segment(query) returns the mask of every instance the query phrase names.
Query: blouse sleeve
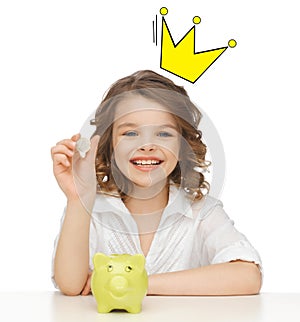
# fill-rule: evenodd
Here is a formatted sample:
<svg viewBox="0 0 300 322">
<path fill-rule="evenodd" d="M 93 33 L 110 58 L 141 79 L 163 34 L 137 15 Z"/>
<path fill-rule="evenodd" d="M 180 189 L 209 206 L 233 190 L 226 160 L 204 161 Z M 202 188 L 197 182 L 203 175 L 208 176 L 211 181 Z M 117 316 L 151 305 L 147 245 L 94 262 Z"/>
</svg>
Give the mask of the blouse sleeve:
<svg viewBox="0 0 300 322">
<path fill-rule="evenodd" d="M 262 269 L 262 263 L 259 255 L 255 248 L 251 244 L 246 237 L 235 228 L 234 223 L 228 216 L 223 209 L 222 203 L 220 201 L 201 219 L 199 227 L 200 249 L 202 261 L 202 265 L 214 264 L 228 262 L 236 260 L 242 260 L 256 263 Z"/>
</svg>

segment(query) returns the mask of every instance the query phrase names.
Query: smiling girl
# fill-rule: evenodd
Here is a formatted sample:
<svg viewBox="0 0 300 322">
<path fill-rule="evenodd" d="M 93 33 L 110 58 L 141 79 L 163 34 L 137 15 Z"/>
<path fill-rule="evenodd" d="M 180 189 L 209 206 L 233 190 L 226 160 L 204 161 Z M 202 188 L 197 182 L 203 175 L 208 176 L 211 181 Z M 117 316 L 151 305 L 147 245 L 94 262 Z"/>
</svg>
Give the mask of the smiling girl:
<svg viewBox="0 0 300 322">
<path fill-rule="evenodd" d="M 85 158 L 81 158 L 76 150 L 76 142 L 81 138 L 79 134 L 59 142 L 51 150 L 54 174 L 67 199 L 67 204 L 62 221 L 61 229 L 56 241 L 53 262 L 53 282 L 66 295 L 90 294 L 90 277 L 93 269 L 92 258 L 97 251 L 107 254 L 144 253 L 149 280 L 148 295 L 237 295 L 258 293 L 261 286 L 261 261 L 257 252 L 243 234 L 237 231 L 224 210 L 220 201 L 209 196 L 209 185 L 204 175 L 209 163 L 205 158 L 206 147 L 201 138 L 201 133 L 198 129 L 201 113 L 190 100 L 185 90 L 168 79 L 152 71 L 140 71 L 117 81 L 109 89 L 91 122 L 96 128 L 91 140 L 91 148 Z"/>
</svg>

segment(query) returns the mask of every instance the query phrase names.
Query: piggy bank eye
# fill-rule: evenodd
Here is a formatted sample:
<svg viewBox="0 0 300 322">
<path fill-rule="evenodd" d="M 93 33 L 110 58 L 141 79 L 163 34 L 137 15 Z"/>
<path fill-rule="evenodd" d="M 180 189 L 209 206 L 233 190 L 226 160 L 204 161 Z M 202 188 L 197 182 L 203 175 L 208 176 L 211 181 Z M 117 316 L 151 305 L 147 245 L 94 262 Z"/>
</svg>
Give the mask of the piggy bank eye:
<svg viewBox="0 0 300 322">
<path fill-rule="evenodd" d="M 112 265 L 108 265 L 107 267 L 107 271 L 110 272 L 113 270 L 113 266 Z"/>
<path fill-rule="evenodd" d="M 130 266 L 126 266 L 125 269 L 126 272 L 128 272 L 132 271 L 132 267 Z"/>
</svg>

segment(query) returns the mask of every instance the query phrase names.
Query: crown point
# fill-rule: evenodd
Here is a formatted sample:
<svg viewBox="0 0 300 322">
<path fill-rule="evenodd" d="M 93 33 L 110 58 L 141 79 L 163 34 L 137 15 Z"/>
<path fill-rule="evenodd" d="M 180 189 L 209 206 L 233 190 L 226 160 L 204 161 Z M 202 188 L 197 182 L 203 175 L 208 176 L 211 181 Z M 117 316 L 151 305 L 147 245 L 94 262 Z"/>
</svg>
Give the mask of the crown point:
<svg viewBox="0 0 300 322">
<path fill-rule="evenodd" d="M 195 24 L 199 24 L 201 22 L 201 18 L 199 16 L 195 16 L 193 19 L 193 23 Z"/>
<path fill-rule="evenodd" d="M 168 9 L 166 7 L 162 7 L 160 10 L 160 14 L 163 15 L 167 15 L 168 13 Z"/>
<path fill-rule="evenodd" d="M 232 39 L 228 41 L 228 44 L 230 48 L 232 48 L 236 47 L 237 43 L 234 39 Z"/>
</svg>

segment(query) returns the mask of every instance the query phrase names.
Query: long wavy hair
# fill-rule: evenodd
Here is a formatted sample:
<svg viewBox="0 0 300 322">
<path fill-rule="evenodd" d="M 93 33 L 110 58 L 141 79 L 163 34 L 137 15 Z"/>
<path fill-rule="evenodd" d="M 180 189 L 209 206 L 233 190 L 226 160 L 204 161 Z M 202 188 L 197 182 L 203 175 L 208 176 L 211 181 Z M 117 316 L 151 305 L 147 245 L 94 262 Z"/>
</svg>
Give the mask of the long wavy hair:
<svg viewBox="0 0 300 322">
<path fill-rule="evenodd" d="M 200 200 L 209 190 L 209 184 L 205 179 L 204 175 L 201 170 L 206 170 L 211 163 L 205 159 L 207 149 L 205 144 L 202 141 L 202 134 L 198 127 L 200 121 L 202 116 L 198 108 L 193 104 L 184 88 L 175 84 L 169 79 L 150 70 L 142 70 L 134 73 L 115 82 L 105 94 L 101 103 L 96 111 L 94 119 L 89 122 L 97 127 L 93 135 L 100 134 L 100 139 L 97 150 L 96 163 L 95 163 L 98 186 L 98 193 L 108 194 L 125 199 L 131 188 L 132 183 L 124 176 L 118 168 L 114 160 L 113 155 L 112 137 L 115 109 L 118 103 L 130 95 L 140 95 L 150 100 L 155 101 L 165 107 L 173 116 L 178 126 L 178 130 L 181 136 L 179 159 L 175 168 L 169 176 L 168 184 L 173 184 L 184 188 L 185 192 L 195 200 Z"/>
</svg>

